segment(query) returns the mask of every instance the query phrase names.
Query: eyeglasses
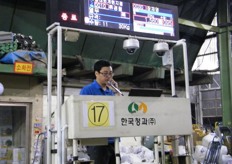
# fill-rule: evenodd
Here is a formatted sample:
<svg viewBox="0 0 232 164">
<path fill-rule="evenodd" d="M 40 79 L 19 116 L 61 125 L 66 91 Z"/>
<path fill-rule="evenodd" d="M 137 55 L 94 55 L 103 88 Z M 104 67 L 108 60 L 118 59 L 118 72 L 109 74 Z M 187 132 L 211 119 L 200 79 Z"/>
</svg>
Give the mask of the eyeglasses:
<svg viewBox="0 0 232 164">
<path fill-rule="evenodd" d="M 105 77 L 110 77 L 114 76 L 114 73 L 110 72 L 111 73 L 99 72 L 101 74 Z"/>
</svg>

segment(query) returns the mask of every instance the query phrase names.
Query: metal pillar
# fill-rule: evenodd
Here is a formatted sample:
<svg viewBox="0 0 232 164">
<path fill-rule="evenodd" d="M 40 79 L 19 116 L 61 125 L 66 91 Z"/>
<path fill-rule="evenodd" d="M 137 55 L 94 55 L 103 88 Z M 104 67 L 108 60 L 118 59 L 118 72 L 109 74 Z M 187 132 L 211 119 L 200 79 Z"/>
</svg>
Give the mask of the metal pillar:
<svg viewBox="0 0 232 164">
<path fill-rule="evenodd" d="M 184 39 L 180 40 L 171 48 L 174 49 L 173 48 L 178 46 L 182 46 L 183 52 L 184 69 L 185 83 L 185 90 L 186 98 L 188 99 L 190 98 L 189 83 L 189 73 L 188 64 L 187 51 L 187 47 L 186 43 Z M 193 150 L 192 144 L 192 140 L 191 136 L 186 136 L 183 138 L 185 138 L 187 154 L 186 159 L 186 164 L 192 164 L 191 157 Z M 172 143 L 173 148 L 175 152 L 178 151 L 178 147 L 179 143 L 176 139 L 176 136 L 175 139 L 174 143 Z M 170 69 L 171 71 L 171 77 L 172 75 L 171 83 L 175 83 L 174 76 L 174 69 Z M 175 91 L 176 90 L 172 89 L 172 95 L 175 95 Z M 176 159 L 176 162 L 179 163 L 179 161 L 180 160 Z M 173 56 L 173 51 L 174 50 L 170 50 Z M 172 84 L 172 87 L 176 86 L 174 85 L 176 84 Z M 178 156 L 178 154 L 174 154 L 177 156 Z"/>
<path fill-rule="evenodd" d="M 222 26 L 222 27 L 219 34 L 218 35 L 218 49 L 220 61 L 221 83 L 221 90 L 223 117 L 223 124 L 226 126 L 232 126 L 232 84 L 231 80 L 232 76 L 232 67 L 231 44 L 230 34 L 229 27 L 226 25 L 230 22 L 229 11 L 229 4 L 230 0 L 224 0 L 222 1 L 218 1 L 218 26 Z"/>
</svg>

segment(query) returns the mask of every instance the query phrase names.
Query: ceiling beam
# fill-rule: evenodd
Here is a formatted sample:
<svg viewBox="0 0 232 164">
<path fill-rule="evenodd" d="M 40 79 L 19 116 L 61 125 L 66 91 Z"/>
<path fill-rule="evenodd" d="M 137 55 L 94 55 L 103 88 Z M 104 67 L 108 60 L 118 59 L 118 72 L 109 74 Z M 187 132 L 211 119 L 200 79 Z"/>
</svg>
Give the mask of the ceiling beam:
<svg viewBox="0 0 232 164">
<path fill-rule="evenodd" d="M 134 68 L 133 64 L 128 64 L 124 63 L 119 66 L 115 68 L 114 69 L 114 77 L 119 78 L 128 76 L 132 76 L 133 74 Z"/>
<path fill-rule="evenodd" d="M 188 20 L 186 19 L 178 18 L 178 22 L 179 24 L 188 26 L 204 30 L 209 31 L 215 32 L 219 33 L 220 32 L 220 28 L 216 26 L 209 25 L 197 22 Z"/>
<path fill-rule="evenodd" d="M 137 80 L 137 82 L 140 81 L 148 81 L 158 79 L 164 79 L 165 77 L 165 69 L 163 68 L 153 68 L 152 70 L 145 72 L 136 76 L 135 74 L 132 80 L 136 82 Z"/>
</svg>

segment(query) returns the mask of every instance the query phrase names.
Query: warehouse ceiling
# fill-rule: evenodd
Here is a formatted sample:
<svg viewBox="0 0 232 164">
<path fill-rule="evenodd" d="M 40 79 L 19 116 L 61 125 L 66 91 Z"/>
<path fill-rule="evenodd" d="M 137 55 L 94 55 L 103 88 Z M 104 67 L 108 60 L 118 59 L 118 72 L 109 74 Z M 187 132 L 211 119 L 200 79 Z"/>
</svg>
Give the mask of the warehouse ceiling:
<svg viewBox="0 0 232 164">
<path fill-rule="evenodd" d="M 73 43 L 69 42 L 63 42 L 63 66 L 66 70 L 66 76 L 76 78 L 94 78 L 92 72 L 92 64 L 98 59 L 105 59 L 110 60 L 113 64 L 116 76 L 114 77 L 119 80 L 137 82 L 156 82 L 164 84 L 169 80 L 169 73 L 168 69 L 162 67 L 162 59 L 152 52 L 153 48 L 154 42 L 150 41 L 144 41 L 140 40 L 140 49 L 133 55 L 128 55 L 122 47 L 123 43 L 123 38 L 117 38 L 81 33 L 78 41 Z M 210 25 L 217 11 L 217 0 L 152 0 L 155 2 L 178 6 L 179 18 Z M 187 44 L 188 62 L 189 69 L 190 71 L 201 47 L 206 37 L 207 32 L 208 31 L 179 24 L 179 31 L 180 39 L 185 39 Z M 46 0 L 26 0 L 22 1 L 16 0 L 0 0 L 0 4 L 5 4 L 13 6 L 19 9 L 29 10 L 42 13 L 46 13 Z M 183 56 L 181 48 L 176 48 L 174 51 L 174 59 L 177 84 L 183 84 L 184 80 L 183 71 Z M 194 85 L 208 83 L 212 80 L 208 75 L 200 73 L 190 72 L 190 84 Z M 169 44 L 170 48 L 173 44 Z M 16 14 L 17 10 L 14 11 Z"/>
</svg>

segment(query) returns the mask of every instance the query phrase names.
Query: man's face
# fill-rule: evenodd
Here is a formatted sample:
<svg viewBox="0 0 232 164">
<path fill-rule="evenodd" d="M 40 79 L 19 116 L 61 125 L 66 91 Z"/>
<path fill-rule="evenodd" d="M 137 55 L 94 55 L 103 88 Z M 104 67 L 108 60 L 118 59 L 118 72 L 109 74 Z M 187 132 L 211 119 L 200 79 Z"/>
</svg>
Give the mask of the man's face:
<svg viewBox="0 0 232 164">
<path fill-rule="evenodd" d="M 95 71 L 96 78 L 97 82 L 101 85 L 106 85 L 108 81 L 110 81 L 112 79 L 113 75 L 113 71 L 111 66 L 107 67 L 102 67 L 100 71 L 98 72 L 99 71 Z"/>
</svg>

